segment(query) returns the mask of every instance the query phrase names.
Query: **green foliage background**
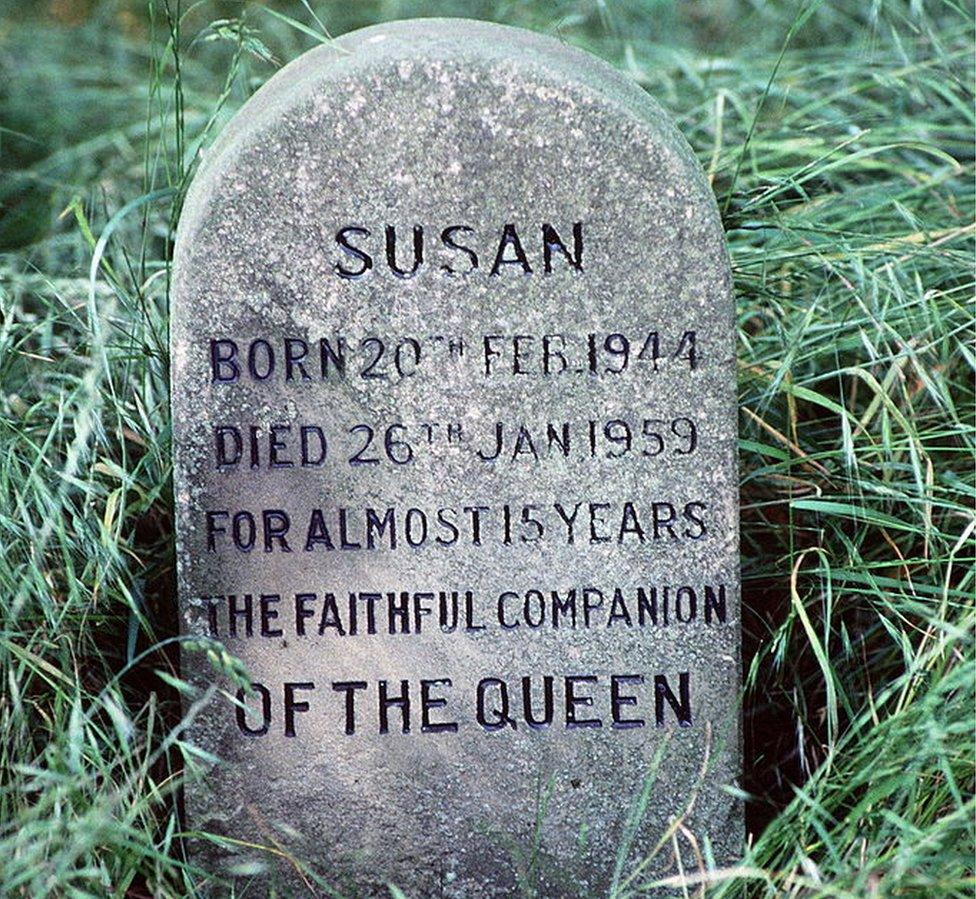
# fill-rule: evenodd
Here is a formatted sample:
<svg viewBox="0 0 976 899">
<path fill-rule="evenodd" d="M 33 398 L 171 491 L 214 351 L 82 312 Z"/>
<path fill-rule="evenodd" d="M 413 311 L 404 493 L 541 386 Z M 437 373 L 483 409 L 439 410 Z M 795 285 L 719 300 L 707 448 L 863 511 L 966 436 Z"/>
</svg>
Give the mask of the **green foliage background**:
<svg viewBox="0 0 976 899">
<path fill-rule="evenodd" d="M 746 682 L 744 697 L 750 843 L 740 868 L 667 880 L 669 895 L 971 896 L 974 888 L 974 617 L 973 19 L 969 5 L 934 0 L 788 2 L 665 0 L 224 2 L 41 0 L 0 4 L 0 845 L 0 896 L 182 896 L 230 889 L 184 863 L 176 799 L 182 778 L 203 776 L 209 763 L 180 739 L 174 604 L 167 384 L 167 282 L 173 225 L 200 148 L 277 66 L 329 36 L 384 19 L 421 15 L 466 15 L 537 29 L 592 50 L 626 71 L 669 109 L 710 175 L 728 231 L 738 299 Z M 667 838 L 661 847 L 632 847 L 650 859 L 615 878 L 614 896 L 643 895 L 654 885 L 649 872 L 671 855 Z M 527 895 L 544 860 L 514 848 Z M 236 661 L 210 645 L 183 648 L 209 654 L 216 668 L 241 678 Z M 291 857 L 324 895 L 329 875 Z M 288 855 L 288 834 L 267 852 Z M 607 846 L 608 871 L 622 847 Z"/>
</svg>

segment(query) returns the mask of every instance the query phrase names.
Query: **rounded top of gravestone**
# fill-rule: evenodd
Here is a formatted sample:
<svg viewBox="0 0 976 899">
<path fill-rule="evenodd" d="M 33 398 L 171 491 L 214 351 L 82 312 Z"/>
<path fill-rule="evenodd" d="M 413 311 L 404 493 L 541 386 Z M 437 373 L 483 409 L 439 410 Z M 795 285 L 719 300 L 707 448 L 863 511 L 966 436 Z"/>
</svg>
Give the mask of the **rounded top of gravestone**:
<svg viewBox="0 0 976 899">
<path fill-rule="evenodd" d="M 545 135 L 550 143 L 564 140 L 564 153 L 582 168 L 590 163 L 573 143 L 580 113 L 610 112 L 620 129 L 637 126 L 644 132 L 668 169 L 661 178 L 679 183 L 715 227 L 719 224 L 714 198 L 690 147 L 662 108 L 633 81 L 596 56 L 548 36 L 498 24 L 459 18 L 422 18 L 380 24 L 353 31 L 307 52 L 277 72 L 238 112 L 205 154 L 185 201 L 178 238 L 188 239 L 200 224 L 221 181 L 234 170 L 241 154 L 267 143 L 269 129 L 277 131 L 276 141 L 300 141 L 301 130 L 314 130 L 321 143 L 320 152 L 341 151 L 335 165 L 350 165 L 350 152 L 375 157 L 380 142 L 413 153 L 439 139 L 462 116 L 476 109 L 484 124 L 482 139 L 498 144 L 498 151 L 541 144 L 534 135 Z M 371 106 L 387 112 L 397 109 L 383 100 L 391 95 L 404 97 L 403 116 L 389 115 L 381 132 L 373 121 L 371 135 L 377 143 L 347 144 L 357 122 L 369 119 Z M 427 81 L 426 100 L 419 105 L 406 87 L 410 81 Z M 626 142 L 627 135 L 610 124 L 601 138 L 610 144 Z M 532 163 L 531 153 L 524 155 L 527 167 Z"/>
</svg>

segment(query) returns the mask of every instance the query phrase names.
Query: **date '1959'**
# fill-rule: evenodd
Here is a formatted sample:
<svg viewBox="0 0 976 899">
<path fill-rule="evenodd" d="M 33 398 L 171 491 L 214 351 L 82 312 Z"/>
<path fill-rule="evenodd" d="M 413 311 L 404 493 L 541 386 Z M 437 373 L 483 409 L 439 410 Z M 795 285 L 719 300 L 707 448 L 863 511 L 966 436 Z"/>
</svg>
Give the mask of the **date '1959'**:
<svg viewBox="0 0 976 899">
<path fill-rule="evenodd" d="M 681 416 L 664 418 L 649 416 L 532 423 L 498 421 L 476 428 L 459 421 L 379 424 L 358 422 L 346 427 L 331 427 L 312 423 L 257 425 L 220 424 L 213 427 L 213 448 L 215 467 L 220 470 L 318 468 L 333 460 L 351 466 L 410 465 L 431 448 L 455 446 L 484 463 L 505 462 L 538 462 L 550 459 L 585 458 L 614 460 L 629 457 L 640 459 L 670 458 L 693 455 L 699 447 L 699 429 L 693 417 Z"/>
</svg>

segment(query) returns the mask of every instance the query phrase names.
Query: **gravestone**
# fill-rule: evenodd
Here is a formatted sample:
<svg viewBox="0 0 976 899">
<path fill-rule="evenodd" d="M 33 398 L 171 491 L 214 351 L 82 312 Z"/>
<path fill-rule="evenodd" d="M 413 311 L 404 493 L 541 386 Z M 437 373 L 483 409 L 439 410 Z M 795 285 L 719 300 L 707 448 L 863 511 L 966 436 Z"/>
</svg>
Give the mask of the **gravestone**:
<svg viewBox="0 0 976 899">
<path fill-rule="evenodd" d="M 728 789 L 739 771 L 739 599 L 733 302 L 722 230 L 710 188 L 688 146 L 658 106 L 624 76 L 583 52 L 528 32 L 462 20 L 418 20 L 367 28 L 310 52 L 282 70 L 244 106 L 206 154 L 185 203 L 176 249 L 172 314 L 172 371 L 179 582 L 184 633 L 218 638 L 246 664 L 254 688 L 236 693 L 229 680 L 188 731 L 192 743 L 223 760 L 203 782 L 187 784 L 189 825 L 243 841 L 234 852 L 204 839 L 190 844 L 194 862 L 230 878 L 255 858 L 268 862 L 267 883 L 302 884 L 291 857 L 309 860 L 335 887 L 367 896 L 393 881 L 413 896 L 509 896 L 525 878 L 547 896 L 598 894 L 612 881 L 616 850 L 632 831 L 628 866 L 666 838 L 645 871 L 666 875 L 734 861 L 742 840 L 741 808 Z M 201 686 L 216 680 L 205 653 L 186 652 L 184 670 Z M 626 822 L 643 789 L 648 805 L 636 829 Z"/>
</svg>

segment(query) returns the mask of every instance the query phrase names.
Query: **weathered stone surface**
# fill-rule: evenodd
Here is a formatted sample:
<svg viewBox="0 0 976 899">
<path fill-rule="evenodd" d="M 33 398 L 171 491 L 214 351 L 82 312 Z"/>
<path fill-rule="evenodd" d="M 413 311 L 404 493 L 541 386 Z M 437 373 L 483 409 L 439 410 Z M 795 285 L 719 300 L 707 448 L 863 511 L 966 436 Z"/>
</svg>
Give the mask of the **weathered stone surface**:
<svg viewBox="0 0 976 899">
<path fill-rule="evenodd" d="M 307 54 L 274 77 L 225 128 L 193 183 L 180 224 L 173 289 L 172 360 L 181 606 L 187 634 L 215 634 L 245 662 L 257 686 L 244 717 L 222 698 L 196 720 L 189 737 L 226 761 L 186 793 L 190 824 L 310 858 L 337 887 L 366 894 L 391 880 L 413 895 L 508 896 L 528 869 L 539 804 L 542 896 L 598 894 L 609 882 L 629 807 L 649 775 L 656 774 L 632 858 L 647 852 L 677 815 L 688 829 L 667 842 L 648 870 L 673 873 L 675 844 L 686 868 L 710 851 L 720 864 L 734 859 L 741 841 L 741 810 L 724 789 L 738 772 L 739 599 L 733 306 L 722 230 L 708 184 L 682 137 L 644 93 L 599 60 L 538 35 L 460 20 L 422 20 L 369 28 Z M 257 853 L 227 855 L 199 840 L 193 858 L 214 872 Z M 203 655 L 187 653 L 183 661 L 197 682 L 215 679 Z M 301 884 L 290 863 L 272 861 L 272 879 Z"/>
</svg>

